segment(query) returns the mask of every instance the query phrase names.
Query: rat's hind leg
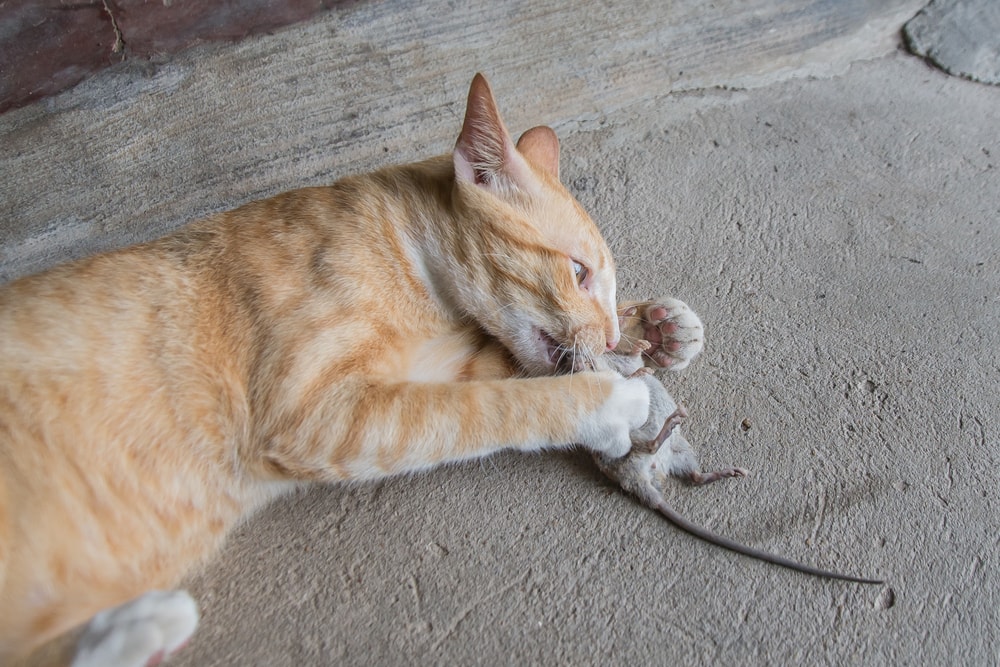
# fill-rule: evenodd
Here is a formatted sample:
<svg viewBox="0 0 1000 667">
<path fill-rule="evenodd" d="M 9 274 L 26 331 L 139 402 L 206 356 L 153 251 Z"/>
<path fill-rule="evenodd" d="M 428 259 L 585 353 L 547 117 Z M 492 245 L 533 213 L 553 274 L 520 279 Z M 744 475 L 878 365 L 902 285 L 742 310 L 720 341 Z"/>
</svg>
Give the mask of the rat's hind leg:
<svg viewBox="0 0 1000 667">
<path fill-rule="evenodd" d="M 680 431 L 671 427 L 669 419 L 664 428 L 671 428 L 662 446 L 656 453 L 659 465 L 655 466 L 665 475 L 659 479 L 661 491 L 666 474 L 681 478 L 699 486 L 708 484 L 722 479 L 738 477 L 745 477 L 750 474 L 746 469 L 737 467 L 729 467 L 707 472 L 701 471 L 697 458 L 692 447 Z"/>
<path fill-rule="evenodd" d="M 750 474 L 746 469 L 737 467 L 730 467 L 708 472 L 701 471 L 694 451 L 684 436 L 675 429 L 668 437 L 662 448 L 652 454 L 653 483 L 661 493 L 665 491 L 667 475 L 680 478 L 698 486 L 705 485 L 722 479 L 731 478 L 746 477 Z"/>
<path fill-rule="evenodd" d="M 619 305 L 618 310 L 622 341 L 620 346 L 625 354 L 638 347 L 647 366 L 677 370 L 685 368 L 701 351 L 704 345 L 704 328 L 698 316 L 684 303 L 676 299 L 663 298 L 655 300 L 636 302 L 626 302 Z"/>
<path fill-rule="evenodd" d="M 651 470 L 657 471 L 653 476 L 654 485 L 662 492 L 667 475 L 679 477 L 697 485 L 703 485 L 726 478 L 747 476 L 749 472 L 745 469 L 737 467 L 730 467 L 708 472 L 701 471 L 695 452 L 678 427 L 688 416 L 684 407 L 675 403 L 666 391 L 659 384 L 659 391 L 651 391 L 651 395 L 656 394 L 650 401 L 660 413 L 671 411 L 663 420 L 663 425 L 655 437 L 647 443 L 642 442 L 643 436 L 648 437 L 645 433 L 639 434 L 639 439 L 633 438 L 632 454 L 652 454 Z M 651 389 L 658 389 L 652 385 L 655 380 L 650 379 Z"/>
<path fill-rule="evenodd" d="M 101 612 L 87 624 L 77 644 L 76 654 L 71 667 L 145 667 L 159 664 L 162 660 L 182 647 L 194 632 L 199 619 L 196 603 L 185 591 L 152 591 L 117 607 Z"/>
<path fill-rule="evenodd" d="M 737 467 L 731 467 L 709 472 L 694 471 L 689 473 L 688 477 L 691 482 L 696 485 L 705 485 L 723 479 L 737 477 L 745 477 L 750 474 L 746 469 Z"/>
</svg>

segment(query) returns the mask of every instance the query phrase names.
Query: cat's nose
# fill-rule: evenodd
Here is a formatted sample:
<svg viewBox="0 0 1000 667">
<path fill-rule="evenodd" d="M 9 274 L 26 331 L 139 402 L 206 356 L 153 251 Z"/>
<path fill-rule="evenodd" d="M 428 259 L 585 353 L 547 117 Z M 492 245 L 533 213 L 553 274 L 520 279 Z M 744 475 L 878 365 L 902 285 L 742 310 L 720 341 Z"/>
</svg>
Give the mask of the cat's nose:
<svg viewBox="0 0 1000 667">
<path fill-rule="evenodd" d="M 613 351 L 617 346 L 621 337 L 621 333 L 617 317 L 612 317 L 605 327 L 606 347 L 606 351 Z"/>
</svg>

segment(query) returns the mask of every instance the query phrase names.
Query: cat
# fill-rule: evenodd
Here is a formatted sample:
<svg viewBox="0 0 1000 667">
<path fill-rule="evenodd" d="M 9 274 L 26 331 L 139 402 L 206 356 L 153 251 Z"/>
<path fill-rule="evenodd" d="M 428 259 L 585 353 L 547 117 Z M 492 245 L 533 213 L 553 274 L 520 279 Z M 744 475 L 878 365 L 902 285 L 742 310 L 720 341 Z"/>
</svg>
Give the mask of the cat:
<svg viewBox="0 0 1000 667">
<path fill-rule="evenodd" d="M 625 341 L 644 340 L 650 366 L 682 368 L 701 350 L 701 322 L 688 320 L 681 329 L 668 308 L 655 300 L 617 305 L 614 260 L 596 225 L 559 181 L 559 142 L 550 127 L 534 127 L 514 142 L 504 125 L 488 82 L 477 74 L 470 87 L 464 123 L 452 154 L 279 195 L 187 225 L 160 240 L 75 261 L 0 288 L 0 664 L 21 658 L 32 664 L 143 665 L 175 651 L 196 628 L 197 606 L 177 585 L 183 576 L 216 553 L 231 527 L 269 501 L 302 483 L 366 480 L 482 456 L 506 448 L 534 450 L 578 445 L 614 458 L 630 451 L 630 431 L 647 421 L 649 388 L 640 380 L 593 369 L 593 362 Z M 628 326 L 623 329 L 618 313 L 628 311 Z"/>
</svg>

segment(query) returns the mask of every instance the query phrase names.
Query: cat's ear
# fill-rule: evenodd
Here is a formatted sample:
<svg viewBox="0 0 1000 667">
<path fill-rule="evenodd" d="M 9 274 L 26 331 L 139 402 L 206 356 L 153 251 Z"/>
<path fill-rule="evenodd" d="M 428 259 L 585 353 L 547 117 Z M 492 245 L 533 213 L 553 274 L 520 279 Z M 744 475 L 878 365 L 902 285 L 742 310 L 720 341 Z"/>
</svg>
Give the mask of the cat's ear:
<svg viewBox="0 0 1000 667">
<path fill-rule="evenodd" d="M 555 132 L 547 126 L 539 126 L 528 130 L 519 139 L 516 146 L 519 152 L 531 163 L 547 172 L 558 180 L 559 176 L 559 143 Z"/>
<path fill-rule="evenodd" d="M 484 76 L 477 73 L 471 83 L 463 126 L 453 154 L 456 178 L 497 192 L 502 192 L 512 187 L 527 187 L 533 181 L 530 168 L 518 152 L 500 116 L 492 91 Z"/>
</svg>

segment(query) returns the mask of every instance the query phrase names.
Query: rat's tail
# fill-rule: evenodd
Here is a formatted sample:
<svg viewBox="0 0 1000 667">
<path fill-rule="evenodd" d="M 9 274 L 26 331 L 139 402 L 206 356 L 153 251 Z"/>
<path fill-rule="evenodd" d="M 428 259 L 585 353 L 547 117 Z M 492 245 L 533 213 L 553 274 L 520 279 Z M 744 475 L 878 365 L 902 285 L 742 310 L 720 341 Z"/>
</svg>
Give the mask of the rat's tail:
<svg viewBox="0 0 1000 667">
<path fill-rule="evenodd" d="M 662 499 L 650 505 L 677 527 L 702 540 L 746 556 L 813 576 L 865 584 L 884 584 L 884 580 L 859 577 L 821 569 L 799 563 L 783 557 L 746 545 L 716 534 L 707 529 L 693 523 L 678 513 Z"/>
</svg>

